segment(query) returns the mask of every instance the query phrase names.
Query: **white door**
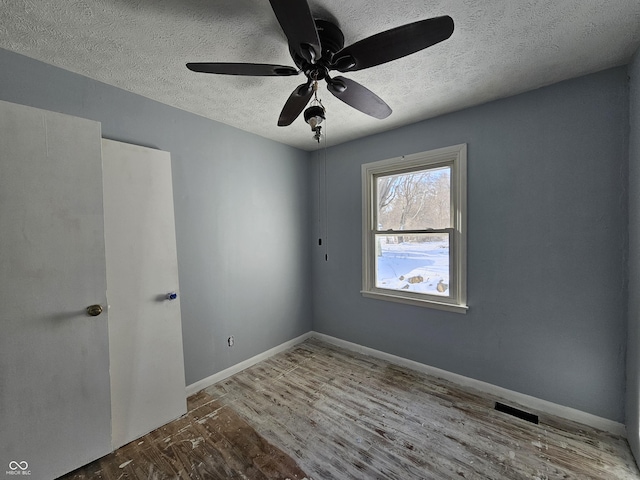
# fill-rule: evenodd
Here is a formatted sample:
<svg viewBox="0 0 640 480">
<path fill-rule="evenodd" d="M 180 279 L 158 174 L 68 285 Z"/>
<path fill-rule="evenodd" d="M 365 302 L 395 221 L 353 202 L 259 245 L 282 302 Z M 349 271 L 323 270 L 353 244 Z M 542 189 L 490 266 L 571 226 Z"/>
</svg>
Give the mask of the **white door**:
<svg viewBox="0 0 640 480">
<path fill-rule="evenodd" d="M 170 153 L 103 139 L 103 163 L 107 274 L 107 294 L 109 305 L 113 446 L 117 448 L 186 413 L 185 379 L 179 295 L 175 300 L 166 299 L 166 294 L 178 291 L 178 276 Z"/>
<path fill-rule="evenodd" d="M 109 360 L 107 312 L 95 317 L 87 316 L 86 307 L 93 304 L 106 305 L 106 287 L 101 163 L 100 123 L 0 101 L 0 327 L 0 472 L 30 473 L 30 479 L 52 479 L 110 452 L 111 442 Z"/>
</svg>

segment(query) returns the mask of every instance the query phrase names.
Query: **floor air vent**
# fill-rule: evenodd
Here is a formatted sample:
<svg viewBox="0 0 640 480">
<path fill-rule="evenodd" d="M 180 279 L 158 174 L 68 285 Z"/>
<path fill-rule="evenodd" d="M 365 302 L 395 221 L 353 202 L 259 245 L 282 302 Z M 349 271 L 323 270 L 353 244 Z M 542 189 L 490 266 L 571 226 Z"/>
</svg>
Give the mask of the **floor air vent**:
<svg viewBox="0 0 640 480">
<path fill-rule="evenodd" d="M 495 402 L 495 410 L 511 415 L 534 424 L 538 424 L 539 422 L 538 416 L 528 412 L 503 404 L 499 402 Z"/>
</svg>

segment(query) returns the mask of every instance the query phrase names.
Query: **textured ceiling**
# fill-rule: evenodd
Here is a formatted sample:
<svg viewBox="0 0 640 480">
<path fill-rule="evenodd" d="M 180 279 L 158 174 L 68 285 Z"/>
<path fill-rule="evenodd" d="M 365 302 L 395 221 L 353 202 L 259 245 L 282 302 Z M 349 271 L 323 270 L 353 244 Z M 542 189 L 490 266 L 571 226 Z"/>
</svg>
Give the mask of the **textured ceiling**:
<svg viewBox="0 0 640 480">
<path fill-rule="evenodd" d="M 376 120 L 346 106 L 328 92 L 323 84 L 318 94 L 327 110 L 327 145 L 333 145 L 592 72 L 627 63 L 640 44 L 640 0 L 403 0 L 310 0 L 311 9 L 315 16 L 336 21 L 345 35 L 345 45 L 399 25 L 435 16 L 450 15 L 455 21 L 455 31 L 448 40 L 410 56 L 366 70 L 344 74 L 381 96 L 394 111 L 386 120 Z M 281 109 L 292 90 L 305 80 L 303 75 L 288 77 L 245 77 L 199 74 L 187 70 L 184 63 L 205 61 L 271 63 L 293 66 L 285 38 L 267 0 L 0 0 L 0 48 L 7 49 L 164 103 L 306 150 L 317 148 L 308 125 L 300 117 L 289 127 L 275 126 Z"/>
</svg>

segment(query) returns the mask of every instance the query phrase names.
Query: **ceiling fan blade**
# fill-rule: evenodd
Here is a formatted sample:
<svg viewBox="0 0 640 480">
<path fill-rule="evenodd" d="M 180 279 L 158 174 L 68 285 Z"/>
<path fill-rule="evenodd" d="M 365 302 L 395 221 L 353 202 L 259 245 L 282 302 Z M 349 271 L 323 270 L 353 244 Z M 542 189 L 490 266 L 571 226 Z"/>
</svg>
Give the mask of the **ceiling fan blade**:
<svg viewBox="0 0 640 480">
<path fill-rule="evenodd" d="M 327 80 L 329 91 L 336 97 L 345 103 L 362 112 L 375 118 L 383 119 L 389 116 L 392 112 L 391 108 L 378 96 L 360 84 L 345 77 L 339 76 L 332 79 Z"/>
<path fill-rule="evenodd" d="M 315 63 L 315 60 L 320 58 L 321 54 L 320 42 L 315 23 L 308 4 L 306 0 L 270 0 L 272 8 L 288 40 L 288 42 L 293 51 L 297 53 L 309 63 Z"/>
<path fill-rule="evenodd" d="M 296 75 L 300 72 L 295 68 L 287 66 L 264 64 L 240 63 L 226 63 L 196 62 L 196 63 L 186 63 L 187 68 L 195 72 L 231 75 L 254 76 L 289 76 Z"/>
<path fill-rule="evenodd" d="M 454 30 L 454 23 L 452 18 L 448 16 L 441 16 L 408 24 L 388 30 L 361 40 L 341 50 L 334 55 L 332 69 L 343 72 L 360 70 L 382 64 L 414 53 L 445 40 L 451 36 Z"/>
<path fill-rule="evenodd" d="M 289 126 L 298 117 L 310 100 L 313 93 L 313 89 L 310 81 L 305 84 L 299 85 L 292 93 L 287 100 L 280 114 L 278 121 L 278 126 Z"/>
</svg>

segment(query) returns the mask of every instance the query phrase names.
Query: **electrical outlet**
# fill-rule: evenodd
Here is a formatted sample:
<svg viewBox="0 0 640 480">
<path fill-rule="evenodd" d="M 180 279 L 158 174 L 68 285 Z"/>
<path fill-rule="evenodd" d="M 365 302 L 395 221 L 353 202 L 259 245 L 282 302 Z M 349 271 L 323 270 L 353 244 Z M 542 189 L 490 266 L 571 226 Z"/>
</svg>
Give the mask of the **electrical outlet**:
<svg viewBox="0 0 640 480">
<path fill-rule="evenodd" d="M 227 340 L 228 346 L 231 347 L 234 345 L 234 338 L 233 336 L 229 336 Z"/>
</svg>

